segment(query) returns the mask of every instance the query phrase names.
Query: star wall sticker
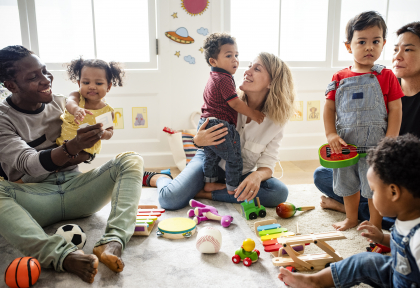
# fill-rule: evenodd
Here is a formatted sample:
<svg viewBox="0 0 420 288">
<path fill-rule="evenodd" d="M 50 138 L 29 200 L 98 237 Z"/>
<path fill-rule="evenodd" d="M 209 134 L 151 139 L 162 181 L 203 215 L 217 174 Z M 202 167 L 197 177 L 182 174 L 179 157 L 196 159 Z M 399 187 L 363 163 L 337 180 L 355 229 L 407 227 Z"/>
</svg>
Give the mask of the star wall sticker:
<svg viewBox="0 0 420 288">
<path fill-rule="evenodd" d="M 198 49 L 202 54 L 204 51 L 204 50 L 201 46 L 200 49 Z"/>
<path fill-rule="evenodd" d="M 176 18 L 178 18 L 177 13 L 178 12 L 174 12 L 171 16 L 175 19 Z"/>
<path fill-rule="evenodd" d="M 176 52 L 177 53 L 173 54 L 179 58 L 180 54 L 180 51 L 176 51 Z"/>
</svg>

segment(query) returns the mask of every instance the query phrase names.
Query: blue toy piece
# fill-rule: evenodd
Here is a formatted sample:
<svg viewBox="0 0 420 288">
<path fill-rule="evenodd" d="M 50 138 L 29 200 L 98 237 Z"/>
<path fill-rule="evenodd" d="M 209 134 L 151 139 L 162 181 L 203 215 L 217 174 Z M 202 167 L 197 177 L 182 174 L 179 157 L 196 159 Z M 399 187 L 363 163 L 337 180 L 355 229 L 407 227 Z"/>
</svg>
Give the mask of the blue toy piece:
<svg viewBox="0 0 420 288">
<path fill-rule="evenodd" d="M 171 175 L 170 169 L 165 169 L 167 170 L 161 170 L 160 174 L 161 173 L 164 174 Z"/>
<path fill-rule="evenodd" d="M 268 224 L 270 225 L 265 225 L 257 227 L 258 232 L 259 231 L 268 230 L 272 229 L 281 228 L 281 225 L 279 224 Z"/>
</svg>

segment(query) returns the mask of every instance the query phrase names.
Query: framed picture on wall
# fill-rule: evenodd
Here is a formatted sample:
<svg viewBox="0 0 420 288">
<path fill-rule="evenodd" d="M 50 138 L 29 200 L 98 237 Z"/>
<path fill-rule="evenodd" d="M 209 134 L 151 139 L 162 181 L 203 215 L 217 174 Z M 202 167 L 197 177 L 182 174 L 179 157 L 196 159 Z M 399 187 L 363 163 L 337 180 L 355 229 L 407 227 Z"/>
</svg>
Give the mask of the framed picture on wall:
<svg viewBox="0 0 420 288">
<path fill-rule="evenodd" d="M 114 129 L 124 129 L 124 121 L 123 112 L 123 108 L 114 108 L 114 119 L 113 121 L 114 125 Z"/>
<path fill-rule="evenodd" d="M 148 128 L 148 122 L 147 107 L 133 107 L 132 110 L 132 118 L 133 128 Z"/>
</svg>

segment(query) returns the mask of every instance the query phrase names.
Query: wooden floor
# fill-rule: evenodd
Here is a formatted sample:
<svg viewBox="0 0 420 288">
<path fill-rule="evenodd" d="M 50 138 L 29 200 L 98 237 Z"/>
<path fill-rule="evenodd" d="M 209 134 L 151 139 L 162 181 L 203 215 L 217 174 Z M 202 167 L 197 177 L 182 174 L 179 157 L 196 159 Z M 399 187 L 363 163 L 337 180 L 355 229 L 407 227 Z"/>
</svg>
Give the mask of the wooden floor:
<svg viewBox="0 0 420 288">
<path fill-rule="evenodd" d="M 319 161 L 317 160 L 308 160 L 304 161 L 282 161 L 281 165 L 283 169 L 283 176 L 280 180 L 287 185 L 300 184 L 313 184 L 313 174 L 316 168 L 320 166 Z M 280 177 L 282 174 L 280 166 L 277 163 L 273 177 Z M 180 172 L 179 168 L 174 167 L 170 167 L 172 176 L 175 178 Z M 160 172 L 161 170 L 169 168 L 168 167 L 164 168 L 145 168 L 146 171 Z"/>
</svg>

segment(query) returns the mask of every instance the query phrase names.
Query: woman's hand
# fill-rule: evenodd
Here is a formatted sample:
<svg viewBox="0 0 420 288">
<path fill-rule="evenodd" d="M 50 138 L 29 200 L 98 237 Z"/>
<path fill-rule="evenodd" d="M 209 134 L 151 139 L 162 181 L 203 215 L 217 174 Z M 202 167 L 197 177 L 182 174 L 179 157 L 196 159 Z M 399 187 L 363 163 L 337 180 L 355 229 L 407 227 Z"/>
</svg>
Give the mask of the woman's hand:
<svg viewBox="0 0 420 288">
<path fill-rule="evenodd" d="M 219 144 L 224 142 L 225 140 L 223 137 L 228 134 L 228 129 L 227 127 L 221 128 L 224 126 L 222 123 L 212 127 L 208 129 L 205 129 L 209 121 L 208 117 L 205 122 L 202 124 L 197 133 L 194 137 L 194 143 L 198 146 L 206 146 L 219 145 Z"/>
<path fill-rule="evenodd" d="M 237 198 L 238 201 L 242 201 L 247 200 L 249 201 L 256 197 L 257 194 L 259 190 L 262 179 L 260 174 L 258 171 L 254 171 L 245 178 L 235 191 L 234 197 Z"/>
</svg>

